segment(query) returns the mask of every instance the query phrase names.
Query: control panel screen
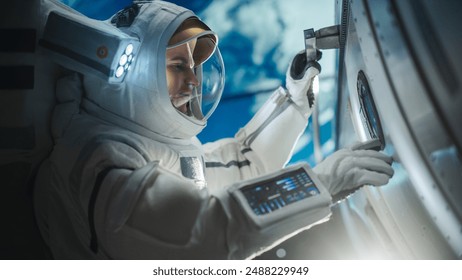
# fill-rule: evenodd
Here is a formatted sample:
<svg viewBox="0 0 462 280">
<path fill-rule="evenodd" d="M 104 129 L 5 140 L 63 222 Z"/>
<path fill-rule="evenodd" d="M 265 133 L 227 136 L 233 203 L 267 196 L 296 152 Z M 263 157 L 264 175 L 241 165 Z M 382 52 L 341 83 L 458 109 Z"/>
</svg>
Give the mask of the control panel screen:
<svg viewBox="0 0 462 280">
<path fill-rule="evenodd" d="M 307 198 L 321 194 L 320 192 L 304 169 L 300 167 L 300 169 L 295 170 L 271 179 L 247 186 L 241 189 L 243 194 L 253 211 L 257 215 L 264 215 L 283 208 L 288 205 Z"/>
</svg>

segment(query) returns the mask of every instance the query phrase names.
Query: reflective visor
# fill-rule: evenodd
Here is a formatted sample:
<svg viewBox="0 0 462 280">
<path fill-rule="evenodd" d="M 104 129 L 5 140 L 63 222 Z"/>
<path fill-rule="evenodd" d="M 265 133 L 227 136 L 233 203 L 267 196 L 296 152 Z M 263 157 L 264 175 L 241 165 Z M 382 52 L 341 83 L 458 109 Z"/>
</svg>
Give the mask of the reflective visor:
<svg viewBox="0 0 462 280">
<path fill-rule="evenodd" d="M 193 54 L 193 58 L 196 65 L 199 65 L 206 61 L 213 53 L 217 45 L 217 38 L 215 33 L 211 31 L 204 31 L 201 29 L 191 30 L 193 29 L 188 29 L 189 33 L 193 35 L 185 39 L 167 47 L 167 49 L 171 49 L 182 45 L 195 40 L 195 46 Z M 201 31 L 200 33 L 196 33 L 197 31 Z M 181 35 L 185 35 L 184 33 Z"/>
</svg>

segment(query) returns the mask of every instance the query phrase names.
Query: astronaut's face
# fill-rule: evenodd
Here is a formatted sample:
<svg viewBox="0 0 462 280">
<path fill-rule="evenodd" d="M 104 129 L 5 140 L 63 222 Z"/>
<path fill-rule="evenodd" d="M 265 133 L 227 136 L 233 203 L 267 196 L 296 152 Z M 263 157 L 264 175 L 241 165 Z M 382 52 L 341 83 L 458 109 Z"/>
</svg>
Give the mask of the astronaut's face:
<svg viewBox="0 0 462 280">
<path fill-rule="evenodd" d="M 166 54 L 166 73 L 168 90 L 171 101 L 174 107 L 181 112 L 187 115 L 190 115 L 189 109 L 189 103 L 196 91 L 195 88 L 199 86 L 199 82 L 195 74 L 194 69 L 195 65 L 193 55 L 196 44 L 196 40 L 195 39 L 175 47 L 167 49 Z"/>
</svg>

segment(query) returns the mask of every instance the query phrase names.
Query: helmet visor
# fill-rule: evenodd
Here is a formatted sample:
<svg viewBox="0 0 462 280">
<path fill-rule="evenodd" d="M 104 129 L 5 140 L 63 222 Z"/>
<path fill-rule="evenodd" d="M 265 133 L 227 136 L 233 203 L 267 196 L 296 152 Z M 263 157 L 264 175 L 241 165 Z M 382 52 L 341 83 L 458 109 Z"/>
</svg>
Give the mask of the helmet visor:
<svg viewBox="0 0 462 280">
<path fill-rule="evenodd" d="M 222 57 L 216 45 L 216 37 L 214 33 L 210 31 L 204 31 L 191 38 L 176 43 L 167 47 L 166 58 L 166 64 L 167 82 L 170 100 L 173 106 L 181 113 L 187 117 L 202 121 L 208 119 L 215 109 L 221 97 L 224 86 L 224 69 Z"/>
</svg>

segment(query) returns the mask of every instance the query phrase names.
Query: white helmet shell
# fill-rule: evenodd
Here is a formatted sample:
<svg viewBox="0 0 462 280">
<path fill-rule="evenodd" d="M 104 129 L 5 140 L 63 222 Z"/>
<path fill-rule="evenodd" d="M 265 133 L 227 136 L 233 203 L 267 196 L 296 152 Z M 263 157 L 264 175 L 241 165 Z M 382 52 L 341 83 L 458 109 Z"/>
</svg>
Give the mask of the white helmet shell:
<svg viewBox="0 0 462 280">
<path fill-rule="evenodd" d="M 162 1 L 155 1 L 139 4 L 140 8 L 138 13 L 131 25 L 119 29 L 133 37 L 139 38 L 141 45 L 127 74 L 123 83 L 119 84 L 111 84 L 95 76 L 85 75 L 84 79 L 85 97 L 83 108 L 90 112 L 107 121 L 150 137 L 157 135 L 163 139 L 188 139 L 197 135 L 206 126 L 207 118 L 201 119 L 189 118 L 179 112 L 172 106 L 167 87 L 166 74 L 166 50 L 170 39 L 180 25 L 188 18 L 197 17 L 192 11 L 174 4 Z M 218 97 L 216 103 L 220 102 Z"/>
</svg>

